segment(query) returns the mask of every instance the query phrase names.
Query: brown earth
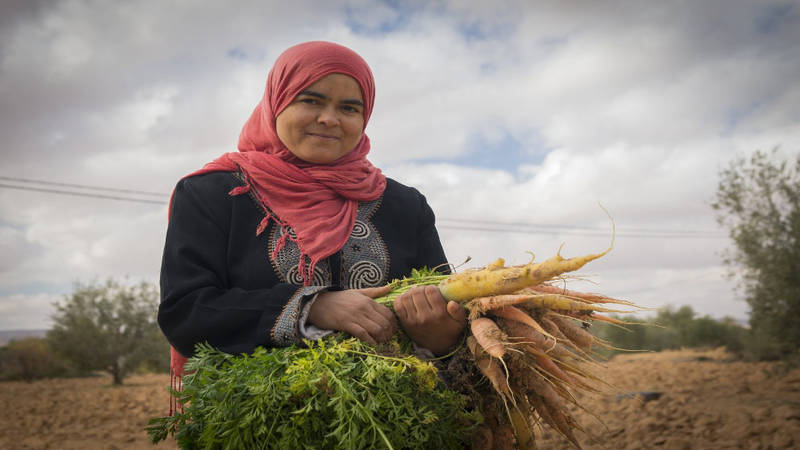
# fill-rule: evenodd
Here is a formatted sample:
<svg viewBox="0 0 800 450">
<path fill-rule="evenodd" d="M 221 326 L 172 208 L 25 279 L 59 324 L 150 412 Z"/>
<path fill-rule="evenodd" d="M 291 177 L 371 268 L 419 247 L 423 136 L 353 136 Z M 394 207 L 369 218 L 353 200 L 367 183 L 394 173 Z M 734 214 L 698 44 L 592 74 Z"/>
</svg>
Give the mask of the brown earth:
<svg viewBox="0 0 800 450">
<path fill-rule="evenodd" d="M 619 356 L 608 363 L 604 376 L 616 386 L 604 394 L 582 399 L 583 404 L 604 421 L 605 427 L 586 413 L 576 412 L 576 416 L 588 433 L 578 435 L 586 449 L 723 449 L 727 448 L 764 449 L 800 448 L 800 369 L 788 369 L 779 364 L 736 362 L 721 350 L 703 351 L 685 351 Z M 165 414 L 168 404 L 166 375 L 142 375 L 128 378 L 123 387 L 111 387 L 109 377 L 0 383 L 0 449 L 175 449 L 172 440 L 154 447 L 143 430 L 149 418 Z M 569 448 L 568 444 L 550 431 L 537 429 L 539 449 Z M 660 398 L 648 401 L 635 393 L 661 392 Z"/>
<path fill-rule="evenodd" d="M 774 363 L 752 363 L 735 361 L 722 349 L 705 351 L 689 350 L 633 354 L 615 357 L 601 374 L 615 386 L 603 395 L 583 396 L 580 400 L 585 407 L 604 421 L 604 426 L 586 412 L 576 411 L 575 416 L 588 433 L 578 435 L 584 449 L 781 449 L 800 448 L 800 368 L 789 369 L 786 365 Z M 565 441 L 548 429 L 539 433 L 539 448 L 569 448 Z M 660 398 L 648 400 L 647 392 L 661 393 Z"/>
<path fill-rule="evenodd" d="M 110 375 L 84 378 L 43 380 L 30 383 L 22 382 L 0 382 L 0 449 L 105 449 L 163 450 L 177 448 L 173 441 L 154 446 L 150 441 L 144 429 L 150 417 L 167 415 L 169 406 L 168 387 L 170 376 L 158 374 L 132 376 L 126 379 L 124 386 L 112 387 Z"/>
</svg>

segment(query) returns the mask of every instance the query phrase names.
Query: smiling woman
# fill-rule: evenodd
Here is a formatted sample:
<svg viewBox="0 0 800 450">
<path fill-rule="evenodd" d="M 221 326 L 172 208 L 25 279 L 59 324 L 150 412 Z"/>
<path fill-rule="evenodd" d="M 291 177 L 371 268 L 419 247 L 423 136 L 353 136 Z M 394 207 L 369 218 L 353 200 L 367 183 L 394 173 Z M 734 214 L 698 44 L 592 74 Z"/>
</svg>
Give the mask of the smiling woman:
<svg viewBox="0 0 800 450">
<path fill-rule="evenodd" d="M 454 302 L 446 302 L 437 290 L 413 289 L 395 300 L 394 311 L 372 300 L 388 292 L 387 282 L 410 275 L 414 268 L 448 266 L 436 230 L 432 211 L 419 191 L 387 178 L 366 159 L 371 144 L 364 131 L 372 111 L 375 91 L 372 74 L 364 59 L 346 47 L 326 42 L 309 42 L 289 48 L 277 60 L 268 77 L 265 93 L 241 132 L 238 151 L 225 154 L 179 181 L 173 194 L 162 266 L 159 324 L 172 345 L 172 368 L 177 388 L 186 357 L 193 355 L 197 344 L 206 343 L 229 354 L 251 353 L 258 347 L 283 347 L 343 331 L 370 344 L 386 342 L 401 328 L 420 347 L 438 355 L 448 352 L 456 343 L 466 324 L 465 310 Z"/>
</svg>

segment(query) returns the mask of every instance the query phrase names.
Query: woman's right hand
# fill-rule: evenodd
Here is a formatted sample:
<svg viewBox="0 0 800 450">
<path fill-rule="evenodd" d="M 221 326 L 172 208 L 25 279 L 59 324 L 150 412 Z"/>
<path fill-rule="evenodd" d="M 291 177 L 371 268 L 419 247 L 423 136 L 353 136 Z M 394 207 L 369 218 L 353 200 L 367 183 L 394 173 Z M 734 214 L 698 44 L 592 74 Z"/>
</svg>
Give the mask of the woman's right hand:
<svg viewBox="0 0 800 450">
<path fill-rule="evenodd" d="M 310 309 L 308 319 L 310 323 L 320 328 L 345 332 L 372 345 L 388 341 L 397 332 L 397 323 L 393 312 L 388 308 L 372 300 L 385 295 L 391 290 L 389 285 L 383 287 L 324 292 L 319 294 Z"/>
</svg>

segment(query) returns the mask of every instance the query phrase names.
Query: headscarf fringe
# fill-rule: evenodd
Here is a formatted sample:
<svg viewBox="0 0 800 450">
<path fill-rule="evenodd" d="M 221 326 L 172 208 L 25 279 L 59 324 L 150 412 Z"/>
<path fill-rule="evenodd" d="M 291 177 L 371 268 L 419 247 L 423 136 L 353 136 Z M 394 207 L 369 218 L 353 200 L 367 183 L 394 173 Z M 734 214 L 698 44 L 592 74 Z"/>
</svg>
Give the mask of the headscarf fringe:
<svg viewBox="0 0 800 450">
<path fill-rule="evenodd" d="M 177 396 L 182 390 L 182 380 L 184 373 L 184 366 L 187 358 L 182 355 L 173 347 L 171 347 L 170 356 L 170 387 L 172 391 L 170 393 L 170 400 L 169 415 L 170 417 L 177 413 L 184 413 L 183 405 L 179 400 Z"/>
<path fill-rule="evenodd" d="M 291 235 L 284 226 L 282 236 L 276 241 L 275 248 L 271 255 L 271 259 L 275 260 L 280 252 L 284 247 L 288 239 L 291 239 Z"/>
<path fill-rule="evenodd" d="M 256 230 L 256 236 L 259 236 L 264 232 L 268 225 L 271 218 L 271 217 L 268 213 L 260 222 Z"/>
<path fill-rule="evenodd" d="M 250 192 L 251 188 L 251 186 L 248 182 L 248 184 L 241 186 L 235 188 L 231 190 L 228 194 L 232 196 L 236 196 Z"/>
</svg>

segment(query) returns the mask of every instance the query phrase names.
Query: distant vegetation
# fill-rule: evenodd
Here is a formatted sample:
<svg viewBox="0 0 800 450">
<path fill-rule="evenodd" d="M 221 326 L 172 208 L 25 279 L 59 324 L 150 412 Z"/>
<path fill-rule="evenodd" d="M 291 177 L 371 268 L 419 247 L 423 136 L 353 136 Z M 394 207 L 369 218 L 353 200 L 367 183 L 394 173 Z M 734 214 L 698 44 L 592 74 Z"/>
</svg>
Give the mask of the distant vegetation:
<svg viewBox="0 0 800 450">
<path fill-rule="evenodd" d="M 598 348 L 600 355 L 609 356 L 623 351 L 638 350 L 658 351 L 683 348 L 702 347 L 718 347 L 723 346 L 736 355 L 747 358 L 758 358 L 758 354 L 750 338 L 751 332 L 731 318 L 715 319 L 708 316 L 699 317 L 689 305 L 678 309 L 664 308 L 653 318 L 643 319 L 633 316 L 615 316 L 633 325 L 622 326 L 601 322 L 595 322 L 590 329 L 593 334 L 605 340 L 619 350 Z"/>
<path fill-rule="evenodd" d="M 748 359 L 800 361 L 800 235 L 800 153 L 789 160 L 781 160 L 777 149 L 770 152 L 757 151 L 747 158 L 734 159 L 728 167 L 720 171 L 718 187 L 712 205 L 719 223 L 728 229 L 733 245 L 724 256 L 731 278 L 736 280 L 750 308 L 749 327 L 745 328 L 730 319 L 717 320 L 707 316 L 699 317 L 688 305 L 678 309 L 665 309 L 642 325 L 633 325 L 622 328 L 603 323 L 593 325 L 592 332 L 621 348 L 658 351 L 683 347 L 724 346 L 733 353 Z M 633 317 L 623 317 L 628 322 L 642 321 Z M 618 351 L 605 349 L 601 352 L 610 355 Z"/>
<path fill-rule="evenodd" d="M 0 348 L 0 381 L 20 380 L 31 381 L 38 379 L 45 378 L 74 376 L 82 374 L 71 363 L 54 352 L 45 338 L 34 337 L 10 341 L 6 346 Z"/>
<path fill-rule="evenodd" d="M 47 338 L 27 338 L 11 341 L 6 347 L 0 347 L 0 380 L 32 380 L 51 377 L 88 375 L 98 371 L 104 371 L 112 375 L 114 384 L 121 384 L 130 373 L 153 371 L 167 372 L 169 368 L 169 345 L 159 330 L 156 319 L 159 296 L 155 286 L 145 283 L 128 285 L 112 280 L 103 283 L 77 284 L 73 293 L 55 305 L 56 311 L 52 318 L 55 326 L 47 332 Z"/>
<path fill-rule="evenodd" d="M 716 212 L 718 222 L 728 229 L 734 245 L 727 254 L 726 261 L 731 270 L 732 277 L 737 280 L 750 308 L 751 348 L 760 359 L 800 359 L 800 238 L 800 154 L 795 155 L 793 160 L 780 160 L 777 151 L 769 152 L 756 151 L 752 156 L 735 160 L 721 172 L 715 201 L 712 206 Z"/>
</svg>

